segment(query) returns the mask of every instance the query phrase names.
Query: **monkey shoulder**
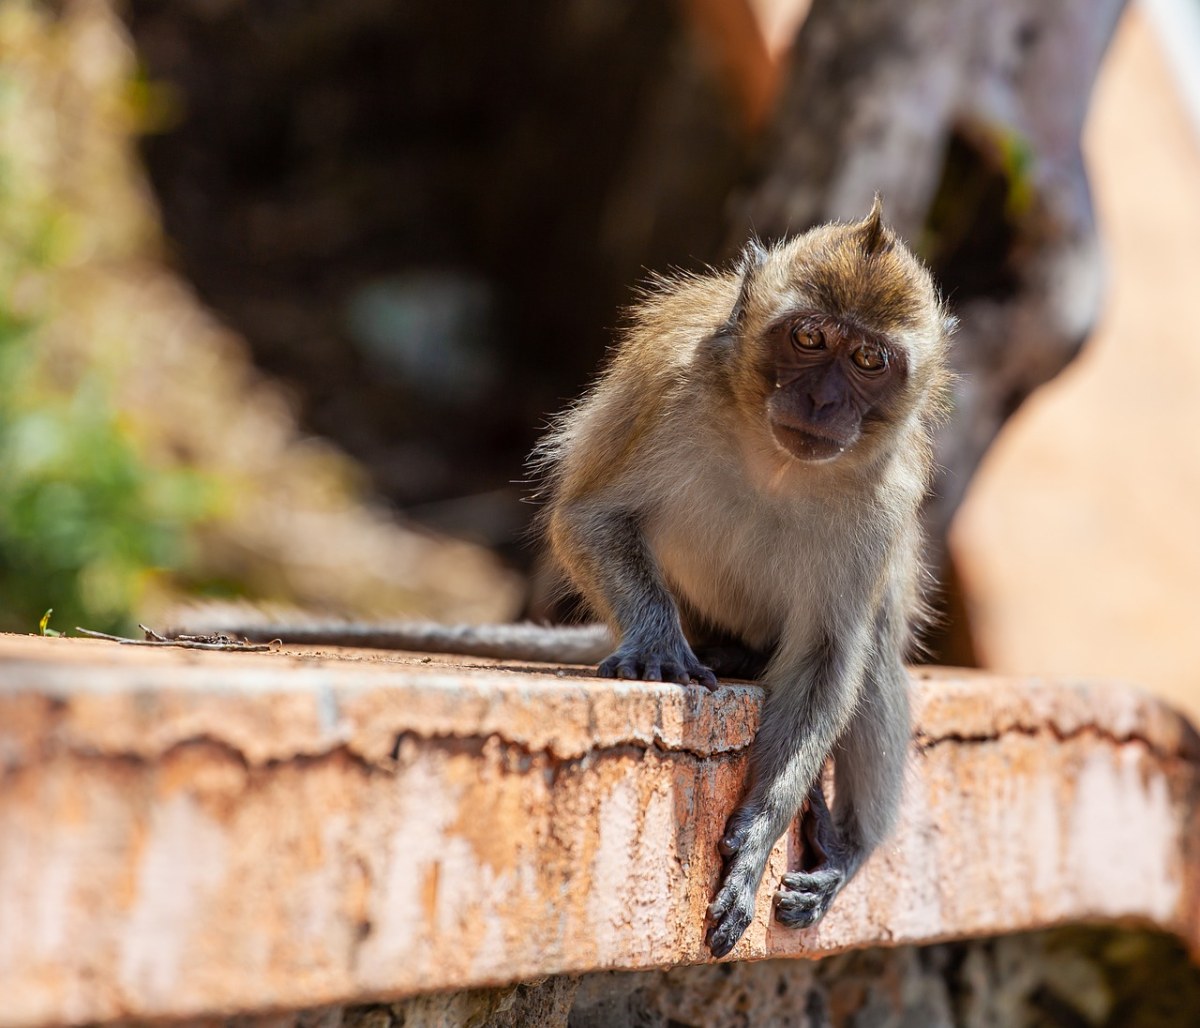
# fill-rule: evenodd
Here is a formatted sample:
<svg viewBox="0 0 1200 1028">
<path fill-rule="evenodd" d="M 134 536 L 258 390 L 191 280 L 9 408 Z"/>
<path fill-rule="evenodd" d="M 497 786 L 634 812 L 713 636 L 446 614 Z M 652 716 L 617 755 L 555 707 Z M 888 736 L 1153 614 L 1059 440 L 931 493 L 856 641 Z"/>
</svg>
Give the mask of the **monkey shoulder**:
<svg viewBox="0 0 1200 1028">
<path fill-rule="evenodd" d="M 686 358 L 700 342 L 718 332 L 728 320 L 729 312 L 737 297 L 739 285 L 737 277 L 731 273 L 714 271 L 706 274 L 680 274 L 655 278 L 630 313 L 628 330 L 624 335 L 618 350 L 665 352 L 669 357 Z"/>
</svg>

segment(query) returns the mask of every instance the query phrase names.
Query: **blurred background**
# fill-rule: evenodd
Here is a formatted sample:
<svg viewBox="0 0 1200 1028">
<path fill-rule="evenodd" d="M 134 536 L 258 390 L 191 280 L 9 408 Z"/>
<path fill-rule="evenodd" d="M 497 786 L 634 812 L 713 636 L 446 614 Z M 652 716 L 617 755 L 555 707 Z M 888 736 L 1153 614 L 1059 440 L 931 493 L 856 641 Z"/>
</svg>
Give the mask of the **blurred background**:
<svg viewBox="0 0 1200 1028">
<path fill-rule="evenodd" d="M 930 642 L 933 658 L 1021 672 L 1114 677 L 1145 684 L 1200 717 L 1200 538 L 1200 355 L 1194 316 L 1200 207 L 1200 4 L 1193 0 L 1035 2 L 748 0 L 519 0 L 516 4 L 282 0 L 0 0 L 0 629 L 33 632 L 49 607 L 52 627 L 127 631 L 135 620 L 162 624 L 195 600 L 220 600 L 365 618 L 419 615 L 462 621 L 555 615 L 540 594 L 522 461 L 547 421 L 587 384 L 647 271 L 724 262 L 753 229 L 769 238 L 831 218 L 861 217 L 879 188 L 890 219 L 930 264 L 961 319 L 955 416 L 938 445 L 942 472 L 927 518 L 944 619 Z"/>
</svg>

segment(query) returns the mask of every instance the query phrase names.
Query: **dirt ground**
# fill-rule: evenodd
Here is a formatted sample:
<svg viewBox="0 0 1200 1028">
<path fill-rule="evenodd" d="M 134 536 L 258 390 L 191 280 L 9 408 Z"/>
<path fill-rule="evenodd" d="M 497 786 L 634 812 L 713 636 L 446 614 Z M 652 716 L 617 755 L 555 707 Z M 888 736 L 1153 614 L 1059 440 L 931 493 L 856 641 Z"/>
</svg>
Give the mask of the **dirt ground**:
<svg viewBox="0 0 1200 1028">
<path fill-rule="evenodd" d="M 1127 12 L 1097 85 L 1085 141 L 1112 278 L 1102 326 L 1074 367 L 1035 396 L 1010 424 L 987 460 L 955 525 L 954 542 L 983 661 L 993 668 L 1015 672 L 1051 672 L 1119 678 L 1144 685 L 1200 719 L 1200 322 L 1193 307 L 1200 284 L 1200 134 L 1188 119 L 1154 31 L 1136 7 Z"/>
</svg>

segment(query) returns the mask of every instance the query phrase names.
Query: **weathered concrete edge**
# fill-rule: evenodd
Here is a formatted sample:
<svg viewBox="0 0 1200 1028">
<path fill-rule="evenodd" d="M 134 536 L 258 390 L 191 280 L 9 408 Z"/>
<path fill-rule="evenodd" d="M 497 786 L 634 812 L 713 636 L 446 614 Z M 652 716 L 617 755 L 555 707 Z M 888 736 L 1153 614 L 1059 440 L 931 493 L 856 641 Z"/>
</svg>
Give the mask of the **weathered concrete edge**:
<svg viewBox="0 0 1200 1028">
<path fill-rule="evenodd" d="M 35 802 L 21 838 L 0 842 L 0 911 L 22 941 L 48 936 L 41 964 L 0 941 L 0 1024 L 26 1025 L 130 1016 L 180 1016 L 348 1001 L 608 967 L 645 968 L 703 960 L 699 918 L 716 873 L 714 839 L 739 790 L 744 751 L 753 735 L 759 692 L 746 687 L 717 693 L 636 684 L 610 689 L 548 674 L 452 669 L 409 657 L 389 662 L 136 651 L 66 642 L 0 640 L 0 761 L 6 777 L 42 800 L 75 793 L 122 808 L 73 813 L 86 838 Z M 817 931 L 791 934 L 769 922 L 769 889 L 737 958 L 821 954 L 852 947 L 1000 933 L 1078 920 L 1139 919 L 1197 944 L 1197 785 L 1193 731 L 1180 717 L 1139 693 L 1069 683 L 1012 683 L 990 676 L 917 673 L 919 722 L 906 825 Z M 46 923 L 54 891 L 80 891 L 76 871 L 104 876 L 89 847 L 102 842 L 127 860 L 111 877 L 132 893 L 80 911 L 63 898 L 57 924 Z M 242 932 L 293 934 L 322 908 L 324 922 L 289 952 L 236 960 Z M 206 891 L 213 914 L 163 920 L 139 889 L 162 902 L 180 889 Z M 352 859 L 293 860 L 297 839 L 353 850 Z M 287 839 L 260 838 L 283 804 Z M 478 882 L 479 895 L 463 897 L 438 881 Z M 788 844 L 780 844 L 768 879 L 787 868 Z M 238 901 L 259 905 L 253 917 L 236 925 Z M 337 946 L 363 924 L 372 926 L 371 938 Z M 1042 859 L 1031 856 L 1030 827 L 1041 834 Z M 255 879 L 264 859 L 274 861 L 278 875 Z M 239 868 L 227 850 L 259 854 Z M 482 834 L 462 823 L 462 814 L 484 821 Z M 426 918 L 417 928 L 397 923 L 416 912 Z M 171 966 L 190 973 L 167 986 Z M 426 805 L 454 814 L 428 820 Z M 0 794 L 0 810 L 19 810 Z"/>
<path fill-rule="evenodd" d="M 354 653 L 292 650 L 274 654 L 198 654 L 186 651 L 124 649 L 104 642 L 0 635 L 1 690 L 69 701 L 60 744 L 80 751 L 154 761 L 176 745 L 201 738 L 232 749 L 250 766 L 329 753 L 343 747 L 370 763 L 387 762 L 401 733 L 429 739 L 501 738 L 505 743 L 567 761 L 625 745 L 709 757 L 748 749 L 757 728 L 761 690 L 731 683 L 715 693 L 696 687 L 596 680 L 590 669 L 515 668 L 419 655 L 373 655 L 370 661 L 354 661 Z M 1140 741 L 1158 755 L 1200 761 L 1200 736 L 1184 717 L 1151 696 L 1125 684 L 1056 678 L 1016 678 L 956 669 L 913 668 L 915 736 L 921 750 L 946 742 L 984 741 L 1008 732 L 1047 733 L 1061 739 L 1087 732 L 1115 742 Z M 47 646 L 91 649 L 85 676 L 77 673 L 78 662 L 56 661 Z M 232 710 L 255 716 L 253 733 L 231 716 Z M 263 715 L 282 711 L 287 723 L 268 717 L 273 732 L 261 733 Z M 0 763 L 20 763 L 25 754 L 0 751 Z"/>
</svg>

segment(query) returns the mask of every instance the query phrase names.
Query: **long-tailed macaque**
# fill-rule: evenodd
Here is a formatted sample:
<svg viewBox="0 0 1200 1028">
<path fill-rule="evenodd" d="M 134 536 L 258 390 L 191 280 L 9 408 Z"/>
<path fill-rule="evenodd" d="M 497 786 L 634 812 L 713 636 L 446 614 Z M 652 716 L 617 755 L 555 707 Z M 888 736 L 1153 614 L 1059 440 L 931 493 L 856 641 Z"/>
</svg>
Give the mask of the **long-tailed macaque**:
<svg viewBox="0 0 1200 1028">
<path fill-rule="evenodd" d="M 919 511 L 931 472 L 931 428 L 941 412 L 947 380 L 945 357 L 949 321 L 928 273 L 883 223 L 879 199 L 864 222 L 827 225 L 768 248 L 752 241 L 733 271 L 658 280 L 633 313 L 632 326 L 591 393 L 565 415 L 537 452 L 549 484 L 545 524 L 553 555 L 620 643 L 599 666 L 601 676 L 716 685 L 703 645 L 726 661 L 732 643 L 762 663 L 767 699 L 752 753 L 749 791 L 729 820 L 719 847 L 726 861 L 723 882 L 708 911 L 708 945 L 717 957 L 729 952 L 750 922 L 768 854 L 807 798 L 807 838 L 816 855 L 812 867 L 782 876 L 774 916 L 787 926 L 812 926 L 892 826 L 897 812 L 910 733 L 904 656 L 921 609 Z M 830 815 L 819 782 L 823 763 L 833 754 L 836 809 Z"/>
<path fill-rule="evenodd" d="M 722 883 L 708 910 L 708 944 L 716 957 L 729 953 L 749 923 L 770 850 L 805 803 L 806 867 L 783 876 L 775 901 L 775 917 L 787 926 L 816 924 L 896 819 L 910 734 L 904 655 L 922 613 L 919 510 L 931 473 L 931 430 L 945 402 L 948 319 L 929 274 L 883 223 L 879 200 L 862 223 L 827 225 L 773 246 L 751 242 L 730 271 L 657 279 L 635 309 L 628 332 L 592 391 L 564 415 L 534 454 L 544 481 L 544 525 L 553 556 L 611 633 L 589 628 L 568 630 L 557 659 L 595 659 L 597 645 L 617 646 L 598 666 L 601 676 L 716 686 L 718 673 L 762 678 L 767 694 L 745 798 L 729 819 L 719 847 L 726 861 Z M 275 625 L 238 631 L 299 641 L 453 650 L 527 659 L 555 659 L 554 632 L 532 626 L 461 629 L 339 626 L 292 630 Z M 822 766 L 833 755 L 835 810 L 829 811 L 820 784 Z"/>
</svg>

